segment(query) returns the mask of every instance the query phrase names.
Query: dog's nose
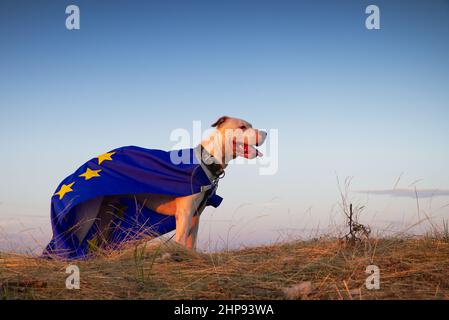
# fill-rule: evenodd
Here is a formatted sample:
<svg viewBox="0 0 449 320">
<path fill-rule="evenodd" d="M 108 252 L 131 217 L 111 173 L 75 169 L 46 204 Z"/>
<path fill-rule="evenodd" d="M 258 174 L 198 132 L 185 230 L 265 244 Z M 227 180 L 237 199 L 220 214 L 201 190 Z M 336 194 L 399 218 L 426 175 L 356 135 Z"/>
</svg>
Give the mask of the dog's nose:
<svg viewBox="0 0 449 320">
<path fill-rule="evenodd" d="M 264 143 L 265 139 L 266 139 L 267 133 L 266 131 L 258 131 L 257 140 L 256 146 L 259 146 Z M 260 136 L 260 140 L 259 138 Z"/>
</svg>

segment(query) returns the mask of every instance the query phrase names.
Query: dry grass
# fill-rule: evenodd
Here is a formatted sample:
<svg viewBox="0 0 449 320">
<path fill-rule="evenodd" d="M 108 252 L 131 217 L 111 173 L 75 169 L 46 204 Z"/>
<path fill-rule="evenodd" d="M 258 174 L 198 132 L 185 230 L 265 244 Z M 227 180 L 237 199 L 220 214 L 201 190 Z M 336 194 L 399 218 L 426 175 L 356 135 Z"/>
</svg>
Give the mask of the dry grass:
<svg viewBox="0 0 449 320">
<path fill-rule="evenodd" d="M 20 255 L 0 254 L 0 298 L 7 299 L 285 299 L 284 289 L 308 281 L 312 283 L 312 291 L 301 297 L 309 299 L 449 299 L 449 243 L 440 239 L 390 239 L 366 240 L 352 247 L 339 240 L 326 239 L 294 242 L 227 252 L 207 254 L 186 251 L 171 244 L 145 247 L 139 245 L 120 252 L 106 254 L 90 261 L 69 262 L 54 260 L 46 260 Z M 78 264 L 81 272 L 81 290 L 69 290 L 65 288 L 66 268 L 70 264 Z M 379 266 L 381 274 L 380 290 L 369 290 L 365 289 L 366 267 L 372 264 Z"/>
</svg>

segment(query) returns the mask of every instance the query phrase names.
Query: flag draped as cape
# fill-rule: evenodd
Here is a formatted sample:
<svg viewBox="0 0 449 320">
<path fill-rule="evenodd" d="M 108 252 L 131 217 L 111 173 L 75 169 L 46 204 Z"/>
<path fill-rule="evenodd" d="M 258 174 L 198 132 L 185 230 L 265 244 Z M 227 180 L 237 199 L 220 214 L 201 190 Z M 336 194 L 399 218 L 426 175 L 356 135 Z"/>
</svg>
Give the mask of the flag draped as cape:
<svg viewBox="0 0 449 320">
<path fill-rule="evenodd" d="M 174 196 L 188 196 L 206 190 L 210 190 L 206 204 L 217 208 L 223 199 L 215 193 L 216 185 L 212 183 L 202 168 L 200 162 L 196 159 L 194 149 L 188 149 L 169 151 L 146 149 L 133 146 L 129 146 L 113 150 L 90 160 L 61 182 L 51 200 L 51 218 L 53 237 L 44 251 L 44 255 L 55 255 L 67 259 L 86 258 L 92 253 L 95 234 L 95 226 L 91 227 L 85 238 L 80 242 L 73 232 L 79 223 L 80 217 L 76 214 L 77 206 L 88 201 L 99 197 L 146 194 L 158 194 Z M 120 199 L 121 215 L 114 223 L 115 227 L 109 243 L 117 245 L 125 241 L 150 234 L 155 236 L 175 230 L 175 216 L 162 215 L 145 207 L 141 206 L 131 198 Z"/>
</svg>

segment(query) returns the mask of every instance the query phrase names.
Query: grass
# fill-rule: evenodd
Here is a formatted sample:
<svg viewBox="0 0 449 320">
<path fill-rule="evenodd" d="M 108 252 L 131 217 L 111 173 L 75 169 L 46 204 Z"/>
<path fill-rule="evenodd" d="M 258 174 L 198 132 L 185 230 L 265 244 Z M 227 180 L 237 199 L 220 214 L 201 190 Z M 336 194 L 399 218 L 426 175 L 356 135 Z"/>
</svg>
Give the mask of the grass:
<svg viewBox="0 0 449 320">
<path fill-rule="evenodd" d="M 352 245 L 337 239 L 321 239 L 306 241 L 298 241 L 218 253 L 198 253 L 184 250 L 171 243 L 155 245 L 137 244 L 118 252 L 107 252 L 92 260 L 71 262 L 55 260 L 46 260 L 20 254 L 0 254 L 0 298 L 7 299 L 286 299 L 285 288 L 310 281 L 313 290 L 299 297 L 305 299 L 449 299 L 449 242 L 443 237 L 371 239 Z M 81 275 L 81 290 L 69 290 L 65 288 L 66 268 L 70 264 L 78 264 Z M 365 286 L 365 279 L 369 276 L 365 271 L 366 267 L 373 264 L 380 268 L 380 290 L 368 290 Z"/>
</svg>

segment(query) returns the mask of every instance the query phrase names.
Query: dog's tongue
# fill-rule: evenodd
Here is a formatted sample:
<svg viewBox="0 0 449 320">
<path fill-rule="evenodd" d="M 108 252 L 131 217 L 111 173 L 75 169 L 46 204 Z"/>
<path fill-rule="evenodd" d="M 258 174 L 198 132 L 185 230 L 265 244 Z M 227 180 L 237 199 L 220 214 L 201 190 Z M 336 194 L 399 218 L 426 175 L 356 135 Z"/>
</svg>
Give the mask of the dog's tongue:
<svg viewBox="0 0 449 320">
<path fill-rule="evenodd" d="M 263 154 L 254 147 L 254 146 L 246 144 L 237 144 L 236 148 L 236 152 L 238 156 L 241 156 L 247 158 L 252 159 L 258 156 L 263 156 Z"/>
</svg>

